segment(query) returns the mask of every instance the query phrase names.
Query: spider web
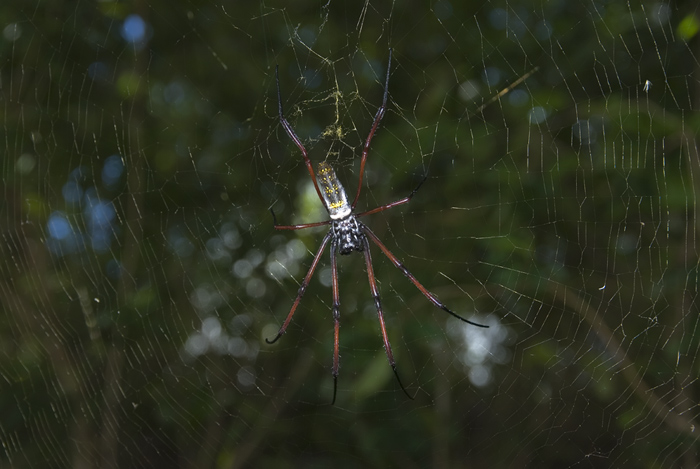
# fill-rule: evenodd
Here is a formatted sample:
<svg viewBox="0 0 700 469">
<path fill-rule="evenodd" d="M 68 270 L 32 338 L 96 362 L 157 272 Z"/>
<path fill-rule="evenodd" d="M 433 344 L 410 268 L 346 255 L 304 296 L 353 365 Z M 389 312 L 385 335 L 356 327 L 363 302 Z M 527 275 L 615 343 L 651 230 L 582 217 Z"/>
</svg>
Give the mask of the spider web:
<svg viewBox="0 0 700 469">
<path fill-rule="evenodd" d="M 39 2 L 0 6 L 0 77 L 3 145 L 0 262 L 1 347 L 0 438 L 6 467 L 170 467 L 424 466 L 447 467 L 693 467 L 697 466 L 698 374 L 698 170 L 698 10 L 693 2 L 346 2 L 136 2 Z M 328 161 L 354 198 L 362 148 L 381 100 L 389 48 L 393 49 L 388 109 L 371 145 L 358 212 L 404 198 L 427 176 L 412 202 L 362 219 L 422 283 L 460 316 L 491 326 L 484 330 L 460 322 L 434 306 L 376 248 L 371 251 L 390 339 L 402 380 L 415 399 L 406 399 L 388 366 L 361 255 L 339 258 L 341 318 L 338 400 L 331 408 L 333 340 L 329 257 L 326 253 L 285 335 L 272 346 L 265 343 L 282 325 L 327 227 L 275 232 L 269 208 L 283 225 L 327 220 L 300 154 L 278 123 L 274 70 L 278 63 L 284 111 L 315 163 Z"/>
</svg>

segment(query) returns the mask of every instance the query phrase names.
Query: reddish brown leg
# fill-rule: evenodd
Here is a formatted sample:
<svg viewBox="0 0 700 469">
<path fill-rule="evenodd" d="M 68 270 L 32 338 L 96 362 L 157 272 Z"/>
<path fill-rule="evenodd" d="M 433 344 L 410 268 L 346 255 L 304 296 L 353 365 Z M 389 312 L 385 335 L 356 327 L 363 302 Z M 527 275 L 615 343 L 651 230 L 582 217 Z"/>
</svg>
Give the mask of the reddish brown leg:
<svg viewBox="0 0 700 469">
<path fill-rule="evenodd" d="M 321 256 L 326 246 L 331 238 L 331 230 L 324 238 L 319 249 L 316 254 L 311 266 L 308 271 L 298 291 L 297 296 L 285 321 L 281 327 L 275 338 L 271 340 L 265 339 L 268 344 L 273 344 L 284 334 L 291 321 L 296 309 L 300 302 L 319 262 Z"/>
<path fill-rule="evenodd" d="M 275 213 L 272 209 L 270 209 L 273 219 L 274 224 L 274 228 L 278 230 L 297 230 L 326 225 L 330 224 L 331 220 L 306 224 L 292 225 L 278 225 Z"/>
<path fill-rule="evenodd" d="M 385 114 L 388 95 L 388 87 L 390 72 L 392 53 L 391 48 L 389 51 L 389 55 L 385 85 L 382 104 L 376 114 L 372 127 L 364 145 L 362 154 L 357 192 L 351 207 L 354 209 L 358 201 L 361 191 L 365 165 L 368 154 L 370 143 L 379 124 Z"/>
<path fill-rule="evenodd" d="M 386 354 L 391 367 L 400 386 L 403 391 L 411 400 L 415 398 L 409 394 L 401 381 L 399 376 L 388 337 L 379 293 L 377 287 L 372 264 L 369 244 L 366 238 L 363 238 L 365 262 L 371 291 L 377 311 L 379 321 Z"/>
<path fill-rule="evenodd" d="M 357 217 L 361 217 L 367 215 L 369 215 L 389 209 L 409 202 L 419 189 L 426 180 L 427 175 L 412 192 L 406 197 L 397 201 L 378 207 L 374 209 L 359 213 L 360 214 L 354 215 Z"/>
<path fill-rule="evenodd" d="M 334 244 L 332 243 L 330 248 L 331 266 L 332 290 L 333 300 L 332 309 L 332 313 L 334 321 L 334 349 L 332 373 L 334 382 L 333 399 L 331 405 L 335 404 L 337 392 L 337 380 L 339 372 L 339 329 L 340 309 L 338 275 L 337 268 L 336 249 Z"/>
<path fill-rule="evenodd" d="M 306 150 L 302 144 L 299 138 L 295 133 L 291 126 L 284 116 L 283 112 L 279 82 L 278 69 L 277 65 L 275 70 L 278 100 L 278 109 L 280 122 L 288 135 L 294 142 L 301 152 L 319 198 L 325 206 L 325 202 L 318 185 L 314 171 Z"/>
<path fill-rule="evenodd" d="M 401 270 L 406 277 L 412 282 L 429 301 L 439 308 L 462 321 L 475 326 L 484 328 L 488 328 L 489 326 L 476 323 L 463 318 L 452 311 L 439 301 L 436 296 L 426 289 L 411 273 L 388 249 L 370 229 L 363 225 L 363 231 L 381 250 L 385 255 L 397 268 Z"/>
</svg>

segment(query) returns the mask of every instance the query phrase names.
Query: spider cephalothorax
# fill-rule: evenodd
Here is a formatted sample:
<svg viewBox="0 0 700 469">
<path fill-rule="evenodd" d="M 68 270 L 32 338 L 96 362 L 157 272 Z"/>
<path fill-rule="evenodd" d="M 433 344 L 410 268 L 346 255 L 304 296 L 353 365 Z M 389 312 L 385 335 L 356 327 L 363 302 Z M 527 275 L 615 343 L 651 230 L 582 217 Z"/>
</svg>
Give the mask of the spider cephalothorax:
<svg viewBox="0 0 700 469">
<path fill-rule="evenodd" d="M 465 319 L 450 310 L 419 282 L 366 225 L 360 222 L 357 218 L 379 212 L 409 202 L 420 187 L 421 183 L 406 198 L 360 213 L 353 212 L 360 194 L 365 165 L 371 140 L 386 110 L 391 61 L 390 49 L 382 104 L 378 110 L 369 134 L 365 142 L 362 154 L 357 192 L 352 204 L 348 203 L 347 196 L 332 167 L 325 162 L 320 162 L 315 174 L 306 150 L 283 114 L 279 84 L 278 70 L 276 68 L 279 119 L 282 126 L 301 152 L 317 193 L 328 213 L 330 220 L 321 222 L 288 226 L 278 225 L 275 218 L 275 230 L 295 230 L 325 225 L 332 225 L 325 236 L 299 289 L 296 298 L 286 319 L 274 339 L 265 339 L 270 344 L 276 342 L 285 332 L 318 265 L 322 253 L 330 241 L 331 273 L 333 297 L 332 311 L 334 322 L 334 356 L 332 370 L 334 381 L 333 404 L 336 398 L 339 367 L 339 333 L 340 305 L 336 254 L 347 255 L 354 251 L 363 252 L 371 291 L 376 307 L 386 354 L 398 382 L 405 394 L 412 399 L 401 382 L 398 373 L 388 337 L 380 298 L 373 270 L 369 245 L 370 239 L 383 253 L 436 307 L 465 322 L 480 327 L 488 327 Z"/>
</svg>

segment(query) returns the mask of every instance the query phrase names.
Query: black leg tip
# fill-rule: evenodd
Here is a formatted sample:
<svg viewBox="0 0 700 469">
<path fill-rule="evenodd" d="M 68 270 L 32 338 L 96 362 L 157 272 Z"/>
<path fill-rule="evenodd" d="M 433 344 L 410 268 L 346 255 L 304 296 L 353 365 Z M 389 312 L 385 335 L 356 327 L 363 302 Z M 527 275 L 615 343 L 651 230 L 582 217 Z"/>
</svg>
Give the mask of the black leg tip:
<svg viewBox="0 0 700 469">
<path fill-rule="evenodd" d="M 276 216 L 272 208 L 269 209 L 273 219 L 273 223 L 276 227 L 278 225 L 277 221 Z"/>
<path fill-rule="evenodd" d="M 334 376 L 334 386 L 332 402 L 330 404 L 332 407 L 335 404 L 337 395 L 337 376 Z"/>
<path fill-rule="evenodd" d="M 489 328 L 490 326 L 474 322 L 469 320 L 463 319 L 463 321 L 471 325 L 482 328 Z"/>
<path fill-rule="evenodd" d="M 393 364 L 392 363 L 392 368 L 398 383 L 404 393 L 409 399 L 414 400 L 416 395 L 412 396 L 410 395 L 402 383 L 395 365 Z"/>
<path fill-rule="evenodd" d="M 278 341 L 282 334 L 278 334 L 274 339 L 270 340 L 269 338 L 265 338 L 265 342 L 268 344 L 273 344 L 277 341 Z"/>
</svg>

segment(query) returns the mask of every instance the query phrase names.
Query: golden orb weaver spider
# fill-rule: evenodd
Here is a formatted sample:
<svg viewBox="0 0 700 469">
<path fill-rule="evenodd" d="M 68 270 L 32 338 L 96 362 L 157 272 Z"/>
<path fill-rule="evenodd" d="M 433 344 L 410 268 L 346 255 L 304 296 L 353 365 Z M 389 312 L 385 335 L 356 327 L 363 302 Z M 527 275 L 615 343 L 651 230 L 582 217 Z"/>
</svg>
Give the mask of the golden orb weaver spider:
<svg viewBox="0 0 700 469">
<path fill-rule="evenodd" d="M 354 212 L 361 191 L 364 170 L 370 143 L 386 110 L 392 53 L 390 48 L 382 103 L 375 116 L 374 121 L 363 148 L 357 192 L 353 202 L 349 205 L 346 193 L 331 166 L 324 161 L 317 165 L 318 179 L 315 173 L 305 148 L 284 116 L 283 111 L 277 66 L 275 70 L 277 90 L 279 118 L 282 126 L 301 152 L 317 193 L 330 217 L 327 221 L 295 225 L 278 225 L 274 211 L 270 210 L 273 216 L 274 228 L 278 230 L 297 230 L 326 225 L 332 226 L 323 239 L 309 269 L 300 286 L 296 298 L 286 319 L 273 340 L 266 339 L 267 344 L 273 344 L 285 333 L 317 267 L 321 256 L 330 241 L 330 252 L 333 302 L 332 311 L 334 322 L 334 350 L 332 372 L 334 383 L 332 406 L 335 402 L 337 393 L 337 379 L 339 371 L 339 330 L 340 308 L 337 265 L 336 256 L 338 252 L 342 255 L 348 255 L 354 251 L 363 252 L 370 288 L 377 312 L 386 355 L 399 385 L 408 398 L 413 399 L 400 380 L 387 333 L 380 297 L 375 278 L 371 258 L 369 240 L 376 244 L 382 252 L 419 290 L 432 304 L 460 320 L 469 324 L 480 327 L 489 327 L 468 320 L 456 314 L 439 301 L 436 296 L 426 289 L 366 225 L 360 222 L 357 218 L 383 211 L 409 202 L 426 179 L 426 177 L 406 198 L 360 213 Z"/>
</svg>

